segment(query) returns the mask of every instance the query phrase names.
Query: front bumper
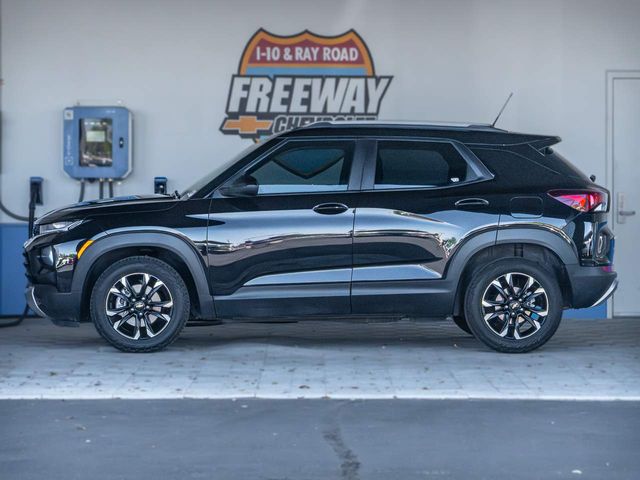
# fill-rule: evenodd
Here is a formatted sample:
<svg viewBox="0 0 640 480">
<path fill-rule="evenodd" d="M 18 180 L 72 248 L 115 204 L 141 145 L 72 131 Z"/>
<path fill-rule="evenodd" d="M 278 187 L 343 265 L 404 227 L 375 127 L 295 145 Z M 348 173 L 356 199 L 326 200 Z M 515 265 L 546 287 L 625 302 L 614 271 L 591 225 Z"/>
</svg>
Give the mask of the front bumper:
<svg viewBox="0 0 640 480">
<path fill-rule="evenodd" d="M 587 308 L 599 305 L 608 299 L 614 292 L 618 284 L 617 273 L 609 270 L 605 267 L 588 267 L 576 265 L 567 265 L 567 272 L 571 283 L 572 293 L 572 302 L 571 307 L 576 308 Z"/>
<path fill-rule="evenodd" d="M 75 293 L 71 292 L 67 293 L 59 292 L 54 286 L 46 285 L 29 285 L 26 289 L 25 294 L 26 300 L 31 310 L 35 312 L 38 316 L 49 318 L 54 323 L 62 325 L 77 324 L 80 318 L 80 312 L 79 310 L 80 300 Z"/>
<path fill-rule="evenodd" d="M 29 309 L 41 317 L 47 317 L 47 315 L 41 308 L 35 296 L 35 289 L 32 285 L 26 288 L 25 295 L 27 304 L 29 307 Z"/>
</svg>

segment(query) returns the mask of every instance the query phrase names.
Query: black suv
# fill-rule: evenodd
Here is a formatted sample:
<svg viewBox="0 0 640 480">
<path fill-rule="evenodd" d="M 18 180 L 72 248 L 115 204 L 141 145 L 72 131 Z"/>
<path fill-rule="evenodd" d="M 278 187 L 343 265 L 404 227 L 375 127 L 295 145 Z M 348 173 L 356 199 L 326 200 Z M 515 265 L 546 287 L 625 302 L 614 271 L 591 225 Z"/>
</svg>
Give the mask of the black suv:
<svg viewBox="0 0 640 480">
<path fill-rule="evenodd" d="M 616 273 L 612 271 L 613 237 L 606 225 L 609 194 L 551 149 L 559 137 L 514 133 L 483 125 L 320 122 L 265 139 L 214 171 L 181 194 L 129 197 L 80 203 L 48 213 L 37 221 L 33 236 L 25 245 L 28 302 L 33 310 L 63 325 L 92 320 L 101 336 L 123 351 L 146 352 L 162 349 L 174 341 L 186 323 L 344 318 L 364 322 L 383 319 L 452 317 L 458 326 L 494 349 L 505 352 L 526 352 L 541 346 L 556 332 L 564 308 L 585 308 L 603 302 L 617 286 Z"/>
</svg>

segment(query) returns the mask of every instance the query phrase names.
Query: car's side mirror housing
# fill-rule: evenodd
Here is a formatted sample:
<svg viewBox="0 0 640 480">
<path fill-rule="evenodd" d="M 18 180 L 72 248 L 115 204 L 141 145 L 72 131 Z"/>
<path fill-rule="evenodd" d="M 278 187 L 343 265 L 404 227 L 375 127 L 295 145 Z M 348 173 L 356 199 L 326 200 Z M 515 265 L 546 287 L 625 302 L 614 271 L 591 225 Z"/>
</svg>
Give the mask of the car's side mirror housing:
<svg viewBox="0 0 640 480">
<path fill-rule="evenodd" d="M 252 176 L 243 176 L 231 184 L 220 188 L 220 193 L 225 196 L 230 197 L 251 197 L 257 195 L 259 189 L 257 181 Z"/>
</svg>

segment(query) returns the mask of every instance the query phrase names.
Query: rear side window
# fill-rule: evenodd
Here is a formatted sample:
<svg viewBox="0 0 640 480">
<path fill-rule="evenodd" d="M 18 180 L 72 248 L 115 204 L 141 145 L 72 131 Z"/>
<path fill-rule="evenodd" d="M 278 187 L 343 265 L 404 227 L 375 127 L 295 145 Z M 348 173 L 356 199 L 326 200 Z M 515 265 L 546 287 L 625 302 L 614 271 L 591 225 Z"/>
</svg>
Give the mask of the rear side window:
<svg viewBox="0 0 640 480">
<path fill-rule="evenodd" d="M 347 191 L 354 146 L 352 141 L 329 142 L 294 142 L 286 144 L 283 148 L 270 155 L 267 159 L 247 172 L 251 176 L 258 182 L 258 194 L 305 193 L 327 191 Z"/>
<path fill-rule="evenodd" d="M 525 185 L 531 188 L 543 187 L 547 186 L 551 182 L 558 182 L 559 174 L 550 168 L 545 166 L 540 162 L 505 149 L 479 148 L 474 148 L 472 151 L 483 163 L 495 173 L 500 182 L 511 187 L 516 186 Z M 542 157 L 538 152 L 533 152 L 532 156 Z"/>
<path fill-rule="evenodd" d="M 379 141 L 378 145 L 375 176 L 374 189 L 417 188 L 434 188 L 452 185 L 476 179 L 476 175 L 456 148 L 451 143 L 437 142 L 403 141 Z"/>
</svg>

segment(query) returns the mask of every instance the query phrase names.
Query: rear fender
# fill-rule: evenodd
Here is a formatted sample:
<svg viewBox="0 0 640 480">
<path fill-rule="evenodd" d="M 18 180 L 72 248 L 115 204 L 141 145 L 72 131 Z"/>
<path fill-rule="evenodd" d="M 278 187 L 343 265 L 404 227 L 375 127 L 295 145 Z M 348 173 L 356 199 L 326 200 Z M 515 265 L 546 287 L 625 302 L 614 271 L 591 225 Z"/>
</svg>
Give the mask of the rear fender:
<svg viewBox="0 0 640 480">
<path fill-rule="evenodd" d="M 486 249 L 500 245 L 516 244 L 527 245 L 536 245 L 547 249 L 554 253 L 565 267 L 579 265 L 578 254 L 570 239 L 559 232 L 541 227 L 525 226 L 520 225 L 516 227 L 499 228 L 492 231 L 484 232 L 469 239 L 459 246 L 449 263 L 445 272 L 445 280 L 451 285 L 451 289 L 455 292 L 453 314 L 460 314 L 462 301 L 464 294 L 463 274 L 475 255 Z"/>
</svg>

